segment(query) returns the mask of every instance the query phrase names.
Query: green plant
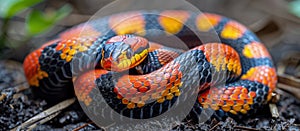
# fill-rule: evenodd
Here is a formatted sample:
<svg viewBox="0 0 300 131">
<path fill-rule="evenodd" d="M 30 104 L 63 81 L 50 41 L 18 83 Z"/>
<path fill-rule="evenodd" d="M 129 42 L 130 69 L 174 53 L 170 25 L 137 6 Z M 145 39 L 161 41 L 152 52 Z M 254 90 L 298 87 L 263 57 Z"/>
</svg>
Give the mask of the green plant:
<svg viewBox="0 0 300 131">
<path fill-rule="evenodd" d="M 293 14 L 298 17 L 300 17 L 300 0 L 295 0 L 289 3 L 289 11 Z"/>
<path fill-rule="evenodd" d="M 42 0 L 0 0 L 0 15 L 2 23 L 0 30 L 0 51 L 4 50 L 4 48 L 13 48 L 18 46 L 21 44 L 27 43 L 32 37 L 42 34 L 49 30 L 59 21 L 69 14 L 70 14 L 71 10 L 72 10 L 71 6 L 67 4 L 55 11 L 53 11 L 43 12 L 35 9 L 29 8 L 31 7 L 44 1 Z M 11 19 L 16 15 L 19 13 L 23 12 L 25 10 L 30 10 L 26 17 L 25 27 L 26 31 L 24 36 L 21 40 L 8 40 L 9 36 L 8 37 L 8 32 L 10 24 Z"/>
</svg>

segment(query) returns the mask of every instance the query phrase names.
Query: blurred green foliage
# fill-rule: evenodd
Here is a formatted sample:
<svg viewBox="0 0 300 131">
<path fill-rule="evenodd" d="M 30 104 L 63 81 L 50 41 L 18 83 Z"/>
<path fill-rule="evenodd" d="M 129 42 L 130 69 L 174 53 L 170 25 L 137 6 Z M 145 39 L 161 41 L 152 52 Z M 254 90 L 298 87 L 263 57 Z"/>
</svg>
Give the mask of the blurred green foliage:
<svg viewBox="0 0 300 131">
<path fill-rule="evenodd" d="M 3 18 L 10 18 L 17 14 L 18 13 L 36 4 L 41 2 L 43 0 L 0 0 L 0 16 Z"/>
<path fill-rule="evenodd" d="M 72 9 L 70 5 L 66 4 L 66 5 L 57 10 L 55 10 L 44 12 L 34 9 L 31 8 L 31 7 L 40 3 L 44 1 L 42 0 L 0 0 L 0 14 L 1 22 L 0 20 L 1 25 L 0 30 L 0 58 L 2 53 L 3 49 L 8 48 L 12 48 L 16 47 L 21 44 L 25 44 L 33 37 L 41 34 L 44 33 L 49 30 L 58 22 L 71 13 Z M 24 32 L 25 34 L 21 40 L 14 40 L 10 38 L 9 37 L 8 32 L 10 25 L 10 23 L 11 19 L 19 13 L 24 12 L 22 11 L 29 10 L 29 13 L 25 14 L 26 16 L 25 28 L 26 32 Z"/>
<path fill-rule="evenodd" d="M 300 17 L 300 0 L 295 0 L 289 3 L 289 8 L 290 12 L 298 17 Z"/>
<path fill-rule="evenodd" d="M 34 36 L 46 31 L 50 28 L 57 22 L 59 21 L 66 16 L 71 12 L 71 7 L 68 5 L 66 5 L 54 12 L 48 13 L 46 14 L 42 12 L 37 10 L 33 10 L 28 16 L 26 20 L 26 29 L 30 35 Z"/>
</svg>

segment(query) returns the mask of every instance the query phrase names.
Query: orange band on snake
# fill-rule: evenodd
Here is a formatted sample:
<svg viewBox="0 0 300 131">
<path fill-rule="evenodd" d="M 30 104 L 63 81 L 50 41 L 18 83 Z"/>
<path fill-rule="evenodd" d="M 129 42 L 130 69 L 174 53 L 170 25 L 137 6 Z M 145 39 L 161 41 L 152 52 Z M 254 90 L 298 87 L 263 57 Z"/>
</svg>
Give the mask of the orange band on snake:
<svg viewBox="0 0 300 131">
<path fill-rule="evenodd" d="M 277 83 L 276 71 L 268 51 L 255 35 L 245 27 L 237 22 L 225 17 L 214 14 L 199 14 L 187 11 L 170 10 L 168 11 L 140 11 L 125 13 L 109 16 L 79 25 L 63 33 L 55 40 L 28 55 L 24 62 L 24 67 L 26 76 L 35 93 L 50 102 L 56 102 L 74 96 L 72 77 L 75 81 L 75 93 L 79 101 L 88 107 L 97 105 L 97 95 L 102 95 L 109 106 L 117 112 L 128 117 L 142 119 L 158 116 L 170 109 L 179 96 L 183 95 L 185 90 L 197 89 L 198 98 L 191 112 L 198 114 L 204 109 L 214 109 L 219 116 L 237 116 L 251 113 L 264 104 L 269 101 Z M 159 45 L 159 41 L 149 42 L 145 38 L 168 37 L 173 35 L 185 42 L 190 50 L 184 51 Z M 216 33 L 220 41 L 212 40 L 205 44 L 203 39 L 196 34 L 210 34 Z M 130 69 L 129 74 L 123 73 Z M 99 88 L 98 94 L 94 93 Z M 189 65 L 193 64 L 193 70 Z M 133 76 L 132 71 L 136 73 Z"/>
</svg>

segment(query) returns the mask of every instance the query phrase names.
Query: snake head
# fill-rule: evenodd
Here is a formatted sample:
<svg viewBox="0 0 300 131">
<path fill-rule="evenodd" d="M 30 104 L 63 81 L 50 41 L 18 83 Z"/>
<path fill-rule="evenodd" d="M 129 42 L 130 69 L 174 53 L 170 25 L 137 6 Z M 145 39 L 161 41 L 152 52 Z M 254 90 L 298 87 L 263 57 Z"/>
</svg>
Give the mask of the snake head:
<svg viewBox="0 0 300 131">
<path fill-rule="evenodd" d="M 108 70 L 119 71 L 123 71 L 131 68 L 134 67 L 140 63 L 147 57 L 149 45 L 148 41 L 146 39 L 132 35 L 119 35 L 121 36 L 117 36 L 113 37 L 107 41 L 102 51 L 102 56 L 101 65 L 104 69 Z"/>
</svg>

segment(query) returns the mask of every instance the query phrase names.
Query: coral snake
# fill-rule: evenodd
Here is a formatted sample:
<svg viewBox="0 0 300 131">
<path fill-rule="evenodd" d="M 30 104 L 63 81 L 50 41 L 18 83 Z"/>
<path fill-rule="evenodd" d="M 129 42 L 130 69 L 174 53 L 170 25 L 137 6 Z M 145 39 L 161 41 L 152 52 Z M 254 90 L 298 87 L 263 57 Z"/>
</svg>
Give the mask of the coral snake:
<svg viewBox="0 0 300 131">
<path fill-rule="evenodd" d="M 88 107 L 95 105 L 95 90 L 99 89 L 107 104 L 113 109 L 122 115 L 137 119 L 150 118 L 161 114 L 170 109 L 178 97 L 187 90 L 196 89 L 197 97 L 192 111 L 198 113 L 207 108 L 212 109 L 222 116 L 251 114 L 259 107 L 269 101 L 277 83 L 276 71 L 271 58 L 266 48 L 254 34 L 238 22 L 219 15 L 207 13 L 200 14 L 181 10 L 168 10 L 166 11 L 136 11 L 117 14 L 105 17 L 85 23 L 70 29 L 60 34 L 57 39 L 50 41 L 28 55 L 24 62 L 24 68 L 27 79 L 35 94 L 53 103 L 74 96 L 74 90 L 79 101 Z M 183 52 L 181 50 L 167 47 L 157 44 L 154 38 L 175 36 L 185 43 L 190 50 Z M 206 38 L 213 35 L 217 36 L 218 40 Z M 148 42 L 147 38 L 154 42 Z"/>
</svg>

